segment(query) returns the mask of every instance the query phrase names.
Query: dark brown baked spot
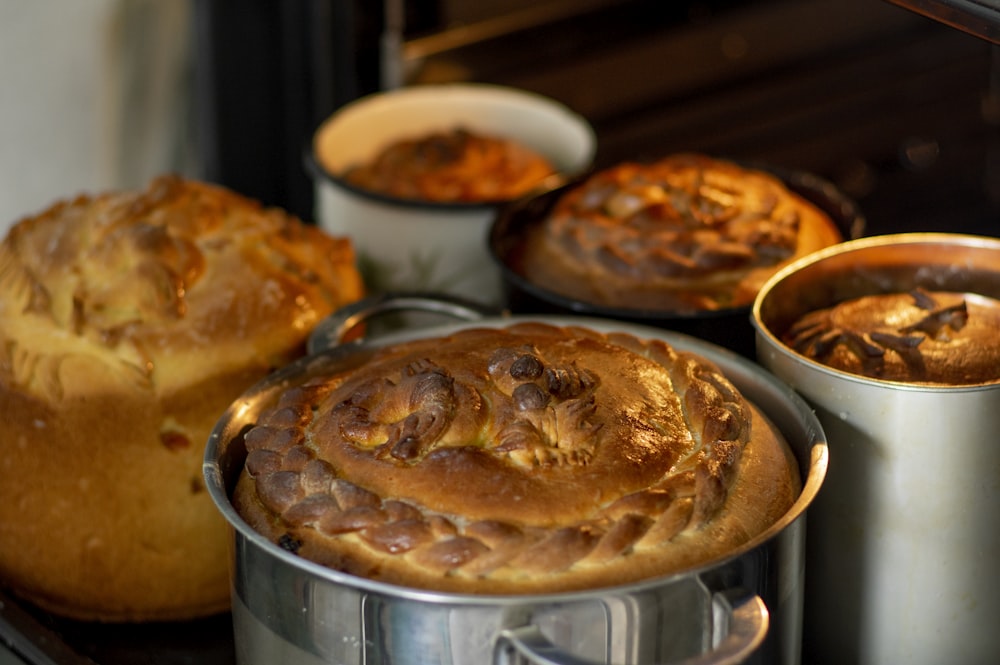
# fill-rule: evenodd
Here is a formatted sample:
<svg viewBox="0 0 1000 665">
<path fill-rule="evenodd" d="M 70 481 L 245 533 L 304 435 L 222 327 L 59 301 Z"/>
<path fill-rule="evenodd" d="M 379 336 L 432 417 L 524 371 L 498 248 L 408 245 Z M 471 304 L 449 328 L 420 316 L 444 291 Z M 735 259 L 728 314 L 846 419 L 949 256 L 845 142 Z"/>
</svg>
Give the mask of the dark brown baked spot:
<svg viewBox="0 0 1000 665">
<path fill-rule="evenodd" d="M 160 433 L 160 439 L 162 443 L 168 450 L 175 451 L 180 451 L 189 449 L 192 443 L 187 436 L 182 433 L 175 431 L 166 431 Z"/>
</svg>

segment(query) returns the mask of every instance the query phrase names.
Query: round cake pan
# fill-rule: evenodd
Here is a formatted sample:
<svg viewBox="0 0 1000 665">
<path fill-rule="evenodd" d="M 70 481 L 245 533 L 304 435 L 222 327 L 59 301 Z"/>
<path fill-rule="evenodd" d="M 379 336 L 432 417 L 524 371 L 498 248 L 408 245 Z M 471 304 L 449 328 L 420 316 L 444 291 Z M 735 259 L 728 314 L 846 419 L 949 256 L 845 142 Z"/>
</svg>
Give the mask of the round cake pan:
<svg viewBox="0 0 1000 665">
<path fill-rule="evenodd" d="M 618 587 L 540 595 L 486 596 L 418 590 L 355 577 L 313 563 L 282 549 L 251 529 L 234 510 L 229 498 L 247 456 L 241 433 L 289 386 L 332 370 L 359 366 L 380 343 L 448 333 L 467 326 L 506 326 L 526 317 L 481 317 L 459 302 L 459 322 L 388 334 L 378 339 L 357 340 L 317 352 L 280 371 L 236 401 L 220 421 L 206 447 L 205 476 L 212 498 L 231 526 L 233 549 L 232 602 L 237 660 L 242 665 L 282 662 L 358 664 L 376 662 L 411 664 L 551 663 L 683 663 L 687 665 L 715 663 L 798 664 L 801 645 L 805 514 L 823 484 L 828 456 L 823 430 L 810 409 L 788 387 L 751 362 L 713 344 L 661 329 L 579 317 L 527 317 L 560 325 L 585 325 L 600 331 L 622 331 L 645 338 L 660 338 L 680 349 L 694 351 L 715 362 L 730 380 L 773 421 L 789 442 L 802 471 L 803 491 L 788 512 L 763 534 L 730 553 L 682 573 Z M 376 311 L 392 311 L 389 296 L 359 303 L 330 318 L 315 331 L 316 347 L 326 347 L 330 340 L 345 340 Z"/>
</svg>

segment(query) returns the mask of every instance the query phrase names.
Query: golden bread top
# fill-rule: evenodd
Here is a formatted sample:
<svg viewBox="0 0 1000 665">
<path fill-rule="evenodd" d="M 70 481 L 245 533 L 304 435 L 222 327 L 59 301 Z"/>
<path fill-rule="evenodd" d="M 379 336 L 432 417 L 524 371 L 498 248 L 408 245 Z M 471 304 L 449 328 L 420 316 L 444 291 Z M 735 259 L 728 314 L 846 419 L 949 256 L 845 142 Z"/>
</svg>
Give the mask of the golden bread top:
<svg viewBox="0 0 1000 665">
<path fill-rule="evenodd" d="M 502 329 L 473 328 L 445 336 L 385 347 L 357 371 L 322 378 L 288 391 L 245 437 L 249 457 L 233 503 L 250 524 L 301 556 L 357 574 L 419 587 L 484 591 L 559 588 L 600 579 L 604 584 L 667 570 L 679 560 L 658 560 L 672 548 L 701 547 L 696 556 L 709 557 L 732 545 L 733 532 L 698 544 L 696 534 L 722 512 L 752 434 L 751 406 L 713 364 L 695 355 L 678 352 L 664 342 L 537 323 L 520 323 Z M 735 530 L 742 540 L 765 528 L 758 525 Z M 773 521 L 773 505 L 751 511 Z"/>
<path fill-rule="evenodd" d="M 527 276 L 541 286 L 585 302 L 607 306 L 659 310 L 711 310 L 750 304 L 766 277 L 799 256 L 840 241 L 842 235 L 825 213 L 787 188 L 782 181 L 768 173 L 700 154 L 676 154 L 651 163 L 625 162 L 599 172 L 564 193 L 529 242 L 526 260 Z"/>
<path fill-rule="evenodd" d="M 350 240 L 329 237 L 278 209 L 269 209 L 224 188 L 167 175 L 152 181 L 144 191 L 104 193 L 61 202 L 14 225 L 0 246 L 0 378 L 30 392 L 49 397 L 80 383 L 73 380 L 74 373 L 89 374 L 93 382 L 110 369 L 127 383 L 151 386 L 168 393 L 205 377 L 250 365 L 285 364 L 292 349 L 299 350 L 313 324 L 336 308 L 360 297 L 362 288 Z"/>
<path fill-rule="evenodd" d="M 417 136 L 402 138 L 382 148 L 370 162 L 354 166 L 344 175 L 347 182 L 364 189 L 399 198 L 433 202 L 488 202 L 512 199 L 525 194 L 556 171 L 544 156 L 516 140 L 474 132 L 460 127 L 447 131 L 437 131 Z"/>
<path fill-rule="evenodd" d="M 870 378 L 911 383 L 960 386 L 1000 382 L 1000 301 L 977 294 L 916 289 L 910 292 L 868 295 L 844 301 L 833 306 L 807 313 L 794 324 L 783 337 L 783 341 L 798 352 L 833 368 Z"/>
</svg>

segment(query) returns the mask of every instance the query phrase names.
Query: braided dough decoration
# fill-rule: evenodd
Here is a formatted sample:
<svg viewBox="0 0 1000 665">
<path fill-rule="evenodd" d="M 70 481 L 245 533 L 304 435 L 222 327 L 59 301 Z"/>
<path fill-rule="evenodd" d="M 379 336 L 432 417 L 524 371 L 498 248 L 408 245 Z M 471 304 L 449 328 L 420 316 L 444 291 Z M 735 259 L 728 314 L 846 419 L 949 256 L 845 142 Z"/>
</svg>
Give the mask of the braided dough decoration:
<svg viewBox="0 0 1000 665">
<path fill-rule="evenodd" d="M 709 554 L 753 535 L 767 524 L 705 530 L 725 505 L 752 433 L 752 407 L 711 363 L 695 355 L 678 352 L 662 341 L 524 322 L 504 329 L 469 329 L 444 338 L 411 342 L 385 349 L 356 373 L 319 379 L 287 391 L 245 436 L 248 455 L 233 503 L 250 524 L 287 549 L 324 564 L 359 575 L 420 587 L 488 592 L 550 591 L 648 576 L 705 555 L 698 534 L 709 540 Z M 753 506 L 754 518 L 770 524 L 797 495 L 795 466 L 783 452 L 765 484 L 780 505 Z"/>
<path fill-rule="evenodd" d="M 530 281 L 563 295 L 596 305 L 664 311 L 702 311 L 750 304 L 766 278 L 796 258 L 841 240 L 841 234 L 830 218 L 817 207 L 788 189 L 782 181 L 768 173 L 699 154 L 676 154 L 652 163 L 625 162 L 599 172 L 564 194 L 542 223 L 532 229 L 524 248 L 523 272 Z"/>
</svg>

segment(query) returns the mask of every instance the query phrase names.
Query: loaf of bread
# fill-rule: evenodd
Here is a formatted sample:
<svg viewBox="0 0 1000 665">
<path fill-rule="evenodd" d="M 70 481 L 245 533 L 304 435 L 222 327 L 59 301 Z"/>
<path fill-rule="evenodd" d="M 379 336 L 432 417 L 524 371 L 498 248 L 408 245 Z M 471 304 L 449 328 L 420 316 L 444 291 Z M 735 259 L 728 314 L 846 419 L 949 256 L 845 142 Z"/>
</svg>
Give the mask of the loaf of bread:
<svg viewBox="0 0 1000 665">
<path fill-rule="evenodd" d="M 229 605 L 227 531 L 203 484 L 202 470 L 205 445 L 218 418 L 243 391 L 304 351 L 304 340 L 315 323 L 336 308 L 363 295 L 350 240 L 329 237 L 280 210 L 269 209 L 223 188 L 170 175 L 154 179 L 144 191 L 81 195 L 13 225 L 0 247 L 0 480 L 0 583 L 47 610 L 73 618 L 118 621 L 187 619 L 225 610 Z"/>
<path fill-rule="evenodd" d="M 808 253 L 844 240 L 836 224 L 824 211 L 792 191 L 774 175 L 701 154 L 675 154 L 651 163 L 624 162 L 599 172 L 565 192 L 542 222 L 529 228 L 518 269 L 532 284 L 590 305 L 661 312 L 696 312 L 750 305 L 763 283 L 783 266 Z"/>
<path fill-rule="evenodd" d="M 538 593 L 603 587 L 664 575 L 720 558 L 757 536 L 785 514 L 801 490 L 799 470 L 781 433 L 708 360 L 656 340 L 536 322 L 520 322 L 500 328 L 478 327 L 387 346 L 360 367 L 315 378 L 287 390 L 245 435 L 248 456 L 233 497 L 234 506 L 248 524 L 282 547 L 312 561 L 359 576 L 415 588 L 470 593 Z"/>
<path fill-rule="evenodd" d="M 367 163 L 355 165 L 344 176 L 345 181 L 360 188 L 397 198 L 440 203 L 474 203 L 510 200 L 526 193 L 556 171 L 551 163 L 538 152 L 515 140 L 471 131 L 460 127 L 446 131 L 437 131 L 400 139 L 384 147 Z"/>
<path fill-rule="evenodd" d="M 807 313 L 797 320 L 783 336 L 783 341 L 798 352 L 829 367 L 868 378 L 909 383 L 957 386 L 999 382 L 1000 375 L 1000 301 L 977 294 L 927 290 L 917 288 L 909 292 L 894 292 L 859 296 Z"/>
</svg>

